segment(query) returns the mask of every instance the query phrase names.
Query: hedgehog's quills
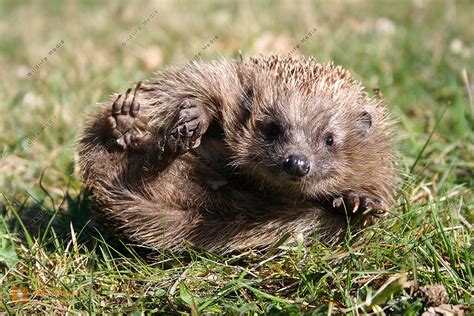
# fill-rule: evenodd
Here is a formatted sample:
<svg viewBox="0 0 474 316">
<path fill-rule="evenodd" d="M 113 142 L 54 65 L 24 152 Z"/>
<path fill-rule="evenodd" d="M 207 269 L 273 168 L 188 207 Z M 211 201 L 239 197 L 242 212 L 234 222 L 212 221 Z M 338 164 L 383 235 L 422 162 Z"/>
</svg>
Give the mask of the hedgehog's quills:
<svg viewBox="0 0 474 316">
<path fill-rule="evenodd" d="M 91 191 L 95 209 L 115 230 L 133 241 L 159 249 L 183 250 L 186 244 L 211 251 L 226 252 L 254 247 L 265 248 L 275 243 L 285 234 L 304 236 L 307 242 L 313 237 L 333 242 L 342 236 L 349 223 L 355 230 L 373 221 L 377 212 L 386 211 L 391 203 L 395 176 L 391 121 L 380 99 L 369 96 L 347 71 L 331 64 L 323 65 L 312 59 L 270 57 L 238 61 L 221 60 L 210 63 L 194 62 L 162 71 L 156 78 L 137 85 L 136 89 L 101 106 L 90 115 L 77 146 L 82 177 L 86 187 Z"/>
</svg>

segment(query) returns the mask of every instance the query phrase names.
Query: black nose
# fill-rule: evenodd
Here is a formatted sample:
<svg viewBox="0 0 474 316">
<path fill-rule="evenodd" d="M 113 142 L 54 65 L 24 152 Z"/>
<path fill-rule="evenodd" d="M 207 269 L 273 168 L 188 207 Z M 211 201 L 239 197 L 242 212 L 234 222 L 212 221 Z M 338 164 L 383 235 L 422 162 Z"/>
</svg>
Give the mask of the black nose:
<svg viewBox="0 0 474 316">
<path fill-rule="evenodd" d="M 285 160 L 283 164 L 283 169 L 288 173 L 301 177 L 305 176 L 309 172 L 310 168 L 310 165 L 306 156 L 302 155 L 289 155 Z"/>
</svg>

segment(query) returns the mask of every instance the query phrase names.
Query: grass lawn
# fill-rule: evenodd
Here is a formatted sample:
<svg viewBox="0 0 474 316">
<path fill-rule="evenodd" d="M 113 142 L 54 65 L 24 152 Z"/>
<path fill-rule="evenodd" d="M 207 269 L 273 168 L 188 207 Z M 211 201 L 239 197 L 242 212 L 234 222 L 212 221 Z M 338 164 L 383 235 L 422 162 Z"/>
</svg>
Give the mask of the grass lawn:
<svg viewBox="0 0 474 316">
<path fill-rule="evenodd" d="M 415 315 L 425 310 L 419 288 L 427 285 L 442 284 L 447 292 L 450 304 L 463 306 L 466 311 L 474 302 L 473 229 L 474 217 L 474 3 L 470 1 L 259 1 L 232 1 L 225 4 L 218 1 L 153 1 L 24 1 L 4 0 L 0 5 L 0 313 L 72 313 L 141 312 L 259 314 L 265 313 L 364 314 L 370 312 Z M 88 225 L 90 216 L 89 204 L 75 165 L 74 146 L 86 110 L 115 92 L 125 91 L 132 82 L 148 78 L 154 71 L 195 58 L 237 57 L 240 50 L 243 56 L 274 52 L 311 54 L 322 61 L 333 60 L 354 72 L 370 91 L 379 88 L 398 123 L 397 144 L 399 167 L 402 175 L 397 195 L 397 203 L 388 219 L 366 230 L 361 237 L 335 246 L 316 244 L 310 247 L 280 247 L 265 253 L 254 251 L 226 256 L 191 251 L 183 257 L 163 252 L 154 262 L 145 262 L 128 247 L 113 247 Z"/>
</svg>

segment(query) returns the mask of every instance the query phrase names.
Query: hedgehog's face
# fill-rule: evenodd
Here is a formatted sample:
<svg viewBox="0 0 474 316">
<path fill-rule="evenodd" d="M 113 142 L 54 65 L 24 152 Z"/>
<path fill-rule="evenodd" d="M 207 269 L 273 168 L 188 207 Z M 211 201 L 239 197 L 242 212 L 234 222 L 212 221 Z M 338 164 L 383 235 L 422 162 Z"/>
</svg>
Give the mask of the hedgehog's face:
<svg viewBox="0 0 474 316">
<path fill-rule="evenodd" d="M 235 147 L 242 149 L 236 155 L 237 164 L 245 165 L 244 169 L 250 171 L 255 178 L 280 188 L 287 192 L 294 192 L 302 196 L 316 197 L 329 194 L 334 194 L 347 188 L 347 183 L 358 171 L 353 169 L 358 167 L 353 164 L 356 151 L 362 151 L 367 142 L 367 137 L 372 125 L 372 117 L 368 112 L 362 109 L 355 111 L 345 111 L 341 110 L 346 104 L 338 104 L 328 99 L 284 93 L 269 97 L 262 96 L 255 98 L 243 132 L 244 137 L 237 141 L 242 143 Z"/>
</svg>

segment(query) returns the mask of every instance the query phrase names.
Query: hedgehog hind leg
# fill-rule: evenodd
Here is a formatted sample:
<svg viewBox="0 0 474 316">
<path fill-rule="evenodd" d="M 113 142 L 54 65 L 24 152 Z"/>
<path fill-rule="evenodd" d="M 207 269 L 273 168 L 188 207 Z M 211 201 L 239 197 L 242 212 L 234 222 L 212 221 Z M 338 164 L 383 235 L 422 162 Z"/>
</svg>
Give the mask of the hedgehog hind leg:
<svg viewBox="0 0 474 316">
<path fill-rule="evenodd" d="M 109 146 L 113 145 L 123 151 L 138 151 L 142 152 L 147 151 L 154 155 L 166 160 L 171 158 L 175 158 L 200 145 L 201 137 L 206 131 L 210 123 L 210 120 L 204 109 L 203 104 L 198 100 L 191 98 L 184 99 L 180 104 L 176 119 L 170 130 L 166 131 L 158 130 L 149 125 L 148 119 L 142 115 L 140 111 L 141 107 L 139 94 L 141 83 L 140 81 L 136 87 L 131 99 L 131 89 L 127 90 L 123 98 L 120 94 L 112 104 L 110 113 L 105 122 L 107 133 L 110 137 L 106 144 Z"/>
<path fill-rule="evenodd" d="M 169 135 L 179 135 L 183 138 L 185 138 L 187 143 L 186 150 L 198 147 L 200 144 L 201 138 L 208 128 L 210 123 L 210 120 L 204 109 L 202 102 L 192 98 L 187 98 L 181 102 L 177 120 L 171 130 Z"/>
<path fill-rule="evenodd" d="M 143 116 L 140 115 L 140 111 L 141 105 L 139 101 L 139 90 L 141 85 L 141 81 L 136 85 L 132 98 L 131 95 L 131 89 L 127 90 L 123 98 L 120 94 L 112 104 L 110 114 L 105 121 L 109 137 L 110 137 L 107 143 L 109 145 L 115 145 L 122 150 L 126 150 L 128 149 L 141 151 L 146 150 L 148 141 L 150 138 L 150 134 L 147 130 L 147 123 Z"/>
</svg>

